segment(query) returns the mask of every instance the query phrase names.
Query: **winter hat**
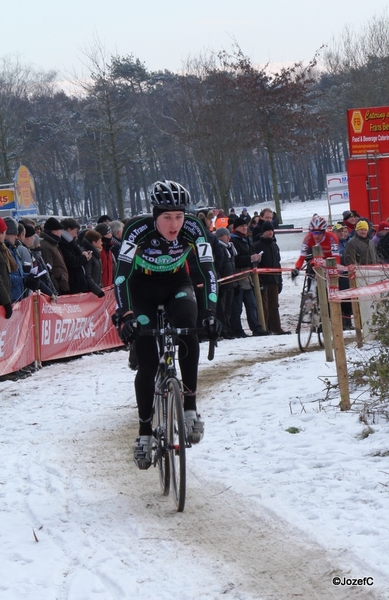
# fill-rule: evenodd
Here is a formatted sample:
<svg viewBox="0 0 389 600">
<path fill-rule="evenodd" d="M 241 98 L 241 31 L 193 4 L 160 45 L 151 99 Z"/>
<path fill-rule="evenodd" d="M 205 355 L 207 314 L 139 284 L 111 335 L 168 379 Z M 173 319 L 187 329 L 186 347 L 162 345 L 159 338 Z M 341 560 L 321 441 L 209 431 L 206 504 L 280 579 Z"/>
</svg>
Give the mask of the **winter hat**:
<svg viewBox="0 0 389 600">
<path fill-rule="evenodd" d="M 103 237 L 107 235 L 109 233 L 111 233 L 111 229 L 109 225 L 106 223 L 99 223 L 95 228 L 96 231 L 100 233 Z"/>
<path fill-rule="evenodd" d="M 55 218 L 51 217 L 45 222 L 44 226 L 44 230 L 49 231 L 62 230 L 63 228 L 62 224 Z"/>
<path fill-rule="evenodd" d="M 245 225 L 247 225 L 246 221 L 239 217 L 236 219 L 235 220 L 233 224 L 235 230 L 236 229 L 240 226 Z"/>
<path fill-rule="evenodd" d="M 271 221 L 265 221 L 262 226 L 261 231 L 261 233 L 265 233 L 263 232 L 270 230 L 274 231 L 274 227 Z"/>
<path fill-rule="evenodd" d="M 230 235 L 230 231 L 226 228 L 224 227 L 221 227 L 217 228 L 215 233 L 217 238 L 219 238 L 225 235 Z M 389 223 L 388 224 L 389 226 Z"/>
<path fill-rule="evenodd" d="M 246 212 L 245 211 L 247 212 L 247 207 L 243 207 L 242 212 Z"/>
<path fill-rule="evenodd" d="M 334 224 L 332 228 L 332 231 L 339 231 L 345 228 L 345 225 L 343 223 L 339 222 L 338 222 Z"/>
<path fill-rule="evenodd" d="M 365 229 L 367 230 L 369 229 L 369 225 L 366 220 L 360 220 L 356 225 L 355 230 L 356 228 L 356 232 L 357 231 L 361 229 Z"/>
<path fill-rule="evenodd" d="M 25 236 L 26 238 L 30 238 L 35 235 L 35 229 L 31 225 L 27 224 L 24 225 L 25 229 Z"/>
<path fill-rule="evenodd" d="M 2 218 L 0 218 L 0 233 L 5 233 L 3 232 L 7 231 L 7 225 L 4 219 Z"/>
<path fill-rule="evenodd" d="M 101 215 L 98 220 L 97 222 L 98 224 L 105 223 L 108 221 L 112 221 L 112 218 L 108 215 Z"/>
<path fill-rule="evenodd" d="M 5 217 L 4 220 L 7 226 L 7 230 L 6 234 L 9 235 L 18 235 L 18 225 L 16 221 L 16 220 L 11 217 Z"/>
<path fill-rule="evenodd" d="M 385 221 L 379 223 L 377 231 L 380 232 L 380 231 L 389 230 L 389 222 Z"/>
</svg>

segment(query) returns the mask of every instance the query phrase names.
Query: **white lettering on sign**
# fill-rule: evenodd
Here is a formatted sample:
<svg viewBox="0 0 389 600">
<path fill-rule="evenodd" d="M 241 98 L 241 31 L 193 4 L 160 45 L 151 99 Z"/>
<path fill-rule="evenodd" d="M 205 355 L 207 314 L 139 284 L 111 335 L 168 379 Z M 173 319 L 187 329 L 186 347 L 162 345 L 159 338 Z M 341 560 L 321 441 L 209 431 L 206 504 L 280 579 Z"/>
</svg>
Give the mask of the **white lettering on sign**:
<svg viewBox="0 0 389 600">
<path fill-rule="evenodd" d="M 57 320 L 55 323 L 53 344 L 59 344 L 69 342 L 83 338 L 95 337 L 94 324 L 94 317 L 81 317 L 83 318 Z"/>
<path fill-rule="evenodd" d="M 42 320 L 41 331 L 42 337 L 41 341 L 42 345 L 48 345 L 50 344 L 51 332 L 51 324 L 50 320 Z"/>
</svg>

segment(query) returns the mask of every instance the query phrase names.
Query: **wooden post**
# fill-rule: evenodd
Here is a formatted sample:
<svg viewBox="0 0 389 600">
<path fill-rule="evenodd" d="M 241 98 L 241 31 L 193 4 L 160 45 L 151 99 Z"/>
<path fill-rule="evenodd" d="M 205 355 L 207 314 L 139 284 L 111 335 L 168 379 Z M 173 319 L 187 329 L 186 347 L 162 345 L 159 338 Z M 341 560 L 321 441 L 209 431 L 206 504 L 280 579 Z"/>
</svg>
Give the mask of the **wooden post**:
<svg viewBox="0 0 389 600">
<path fill-rule="evenodd" d="M 315 272 L 317 273 L 316 280 L 319 301 L 321 320 L 322 331 L 327 362 L 332 362 L 333 360 L 331 326 L 329 317 L 327 292 L 325 274 L 323 268 L 319 267 L 315 267 Z M 312 250 L 314 258 L 323 257 L 323 252 L 321 246 L 313 246 Z"/>
<path fill-rule="evenodd" d="M 256 301 L 258 318 L 259 323 L 265 331 L 267 328 L 265 321 L 263 308 L 262 297 L 260 287 L 259 277 L 258 273 L 254 270 L 252 276 L 254 287 L 254 292 Z"/>
<path fill-rule="evenodd" d="M 40 346 L 39 331 L 40 331 L 39 324 L 40 323 L 39 316 L 39 300 L 40 290 L 34 294 L 33 301 L 33 313 L 34 329 L 34 333 L 36 353 L 37 360 L 36 361 L 36 366 L 40 368 L 42 367 L 41 360 Z"/>
<path fill-rule="evenodd" d="M 333 334 L 333 338 L 337 373 L 339 388 L 341 397 L 339 406 L 342 411 L 350 410 L 350 398 L 346 356 L 343 332 L 343 328 L 341 307 L 341 303 L 337 302 L 330 302 L 331 319 Z M 327 258 L 326 262 L 329 278 L 329 288 L 339 290 L 339 279 L 337 262 L 335 258 Z"/>
<path fill-rule="evenodd" d="M 361 316 L 359 304 L 358 300 L 352 300 L 352 309 L 355 329 L 357 341 L 357 347 L 360 348 L 363 346 L 363 336 Z M 354 272 L 349 273 L 350 289 L 357 289 L 357 282 L 355 274 L 355 270 Z"/>
</svg>

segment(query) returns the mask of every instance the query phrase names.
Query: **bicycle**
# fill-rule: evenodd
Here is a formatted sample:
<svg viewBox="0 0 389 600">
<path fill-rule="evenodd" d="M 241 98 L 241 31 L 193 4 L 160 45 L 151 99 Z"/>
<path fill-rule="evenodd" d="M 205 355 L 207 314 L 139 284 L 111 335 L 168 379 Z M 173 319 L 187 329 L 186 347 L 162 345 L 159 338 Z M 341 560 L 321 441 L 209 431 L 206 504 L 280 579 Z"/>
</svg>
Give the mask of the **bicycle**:
<svg viewBox="0 0 389 600">
<path fill-rule="evenodd" d="M 317 287 L 315 279 L 312 275 L 306 274 L 304 279 L 303 288 L 301 295 L 300 310 L 297 328 L 298 342 L 300 349 L 302 352 L 306 351 L 310 343 L 313 333 L 316 332 L 318 336 L 318 341 L 320 346 L 323 346 L 320 309 L 319 305 L 319 301 L 317 293 Z"/>
<path fill-rule="evenodd" d="M 186 496 L 186 449 L 192 447 L 187 438 L 184 418 L 183 401 L 183 386 L 178 376 L 176 366 L 176 340 L 179 335 L 204 333 L 205 329 L 193 328 L 177 328 L 170 326 L 164 308 L 161 304 L 157 309 L 157 327 L 153 329 L 141 330 L 139 335 L 151 335 L 157 338 L 159 357 L 159 364 L 155 379 L 155 388 L 152 413 L 153 442 L 152 449 L 152 464 L 158 468 L 160 485 L 163 495 L 168 496 L 171 489 L 176 510 L 181 513 L 184 509 Z M 209 347 L 208 359 L 212 360 L 214 356 L 214 349 L 217 344 L 216 340 L 210 340 Z"/>
</svg>

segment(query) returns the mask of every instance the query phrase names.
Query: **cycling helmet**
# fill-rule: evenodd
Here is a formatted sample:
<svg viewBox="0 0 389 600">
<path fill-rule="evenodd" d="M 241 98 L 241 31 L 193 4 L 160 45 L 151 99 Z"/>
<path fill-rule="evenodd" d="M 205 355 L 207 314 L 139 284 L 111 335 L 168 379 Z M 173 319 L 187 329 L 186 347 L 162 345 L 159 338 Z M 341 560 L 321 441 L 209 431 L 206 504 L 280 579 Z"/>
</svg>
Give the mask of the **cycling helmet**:
<svg viewBox="0 0 389 600">
<path fill-rule="evenodd" d="M 309 226 L 309 231 L 321 231 L 325 232 L 327 228 L 327 221 L 321 216 L 315 215 L 311 220 Z"/>
<path fill-rule="evenodd" d="M 185 211 L 185 209 L 190 203 L 190 194 L 182 185 L 173 181 L 162 180 L 154 183 L 152 186 L 150 195 L 151 203 L 157 211 L 161 212 L 166 211 Z"/>
</svg>

